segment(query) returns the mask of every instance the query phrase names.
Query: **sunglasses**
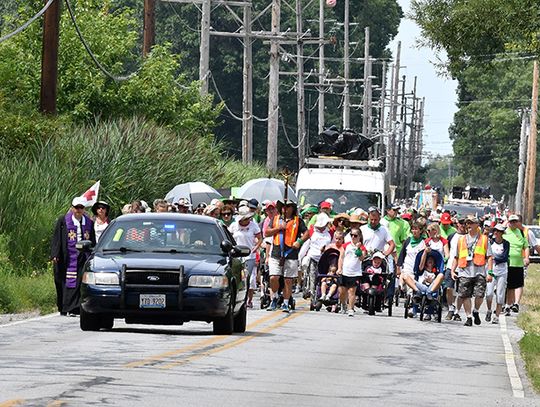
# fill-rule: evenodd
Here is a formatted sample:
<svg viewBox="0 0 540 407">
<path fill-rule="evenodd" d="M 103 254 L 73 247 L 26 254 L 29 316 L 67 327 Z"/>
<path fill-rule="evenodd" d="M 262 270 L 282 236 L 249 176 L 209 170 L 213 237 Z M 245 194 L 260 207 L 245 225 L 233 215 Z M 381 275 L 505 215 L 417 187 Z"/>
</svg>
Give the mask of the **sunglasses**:
<svg viewBox="0 0 540 407">
<path fill-rule="evenodd" d="M 359 235 L 357 234 L 350 234 L 351 237 L 359 237 Z"/>
<path fill-rule="evenodd" d="M 77 209 L 81 210 L 85 208 L 85 207 L 81 205 L 74 206 L 75 209 Z"/>
<path fill-rule="evenodd" d="M 230 216 L 233 214 L 230 212 L 226 212 L 222 213 L 222 216 Z"/>
</svg>

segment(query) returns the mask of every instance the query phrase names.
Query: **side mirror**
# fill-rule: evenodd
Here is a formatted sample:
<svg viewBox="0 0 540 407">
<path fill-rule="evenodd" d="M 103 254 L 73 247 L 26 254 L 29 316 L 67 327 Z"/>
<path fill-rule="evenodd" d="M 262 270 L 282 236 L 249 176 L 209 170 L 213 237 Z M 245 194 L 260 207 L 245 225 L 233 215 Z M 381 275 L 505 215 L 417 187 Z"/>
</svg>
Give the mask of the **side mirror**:
<svg viewBox="0 0 540 407">
<path fill-rule="evenodd" d="M 250 248 L 246 246 L 241 246 L 240 245 L 233 247 L 233 248 L 231 252 L 231 256 L 236 258 L 241 257 L 246 257 L 250 255 L 251 251 L 251 249 Z"/>
<path fill-rule="evenodd" d="M 232 243 L 226 240 L 223 240 L 220 245 L 221 249 L 224 253 L 229 254 L 233 248 L 233 247 Z"/>
<path fill-rule="evenodd" d="M 91 251 L 93 247 L 93 243 L 89 240 L 82 240 L 76 243 L 76 249 L 82 252 L 89 252 Z"/>
</svg>

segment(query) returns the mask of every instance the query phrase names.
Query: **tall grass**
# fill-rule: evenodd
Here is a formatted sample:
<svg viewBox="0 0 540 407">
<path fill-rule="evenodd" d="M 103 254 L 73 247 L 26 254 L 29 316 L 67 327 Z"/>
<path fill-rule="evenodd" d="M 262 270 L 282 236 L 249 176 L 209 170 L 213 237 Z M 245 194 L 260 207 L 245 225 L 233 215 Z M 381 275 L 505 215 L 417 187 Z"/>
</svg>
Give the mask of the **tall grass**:
<svg viewBox="0 0 540 407">
<path fill-rule="evenodd" d="M 28 274 L 45 266 L 48 255 L 49 243 L 56 218 L 67 211 L 73 197 L 81 194 L 97 180 L 101 180 L 100 198 L 108 201 L 117 214 L 121 205 L 134 199 L 143 199 L 150 202 L 156 198 L 162 198 L 176 184 L 191 181 L 203 181 L 215 187 L 239 185 L 252 178 L 266 175 L 266 170 L 261 165 L 245 166 L 231 158 L 223 157 L 223 149 L 210 138 L 179 135 L 172 131 L 140 119 L 101 121 L 83 127 L 74 126 L 50 140 L 39 145 L 32 153 L 6 152 L 0 154 L 3 164 L 0 168 L 0 233 L 7 239 L 9 257 L 18 273 Z"/>
</svg>

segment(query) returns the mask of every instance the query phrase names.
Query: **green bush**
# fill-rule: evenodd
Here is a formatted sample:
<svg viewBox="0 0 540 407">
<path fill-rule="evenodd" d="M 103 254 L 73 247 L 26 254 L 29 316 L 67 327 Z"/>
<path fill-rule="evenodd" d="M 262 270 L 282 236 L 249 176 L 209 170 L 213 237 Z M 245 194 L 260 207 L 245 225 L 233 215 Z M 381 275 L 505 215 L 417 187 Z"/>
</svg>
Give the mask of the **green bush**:
<svg viewBox="0 0 540 407">
<path fill-rule="evenodd" d="M 137 119 L 100 121 L 92 125 L 82 126 L 74 125 L 48 142 L 42 143 L 35 153 L 0 154 L 3 164 L 0 168 L 0 233 L 6 236 L 11 263 L 18 265 L 17 272 L 27 274 L 43 268 L 48 257 L 49 244 L 55 220 L 69 209 L 72 198 L 81 194 L 97 180 L 101 180 L 100 199 L 110 202 L 116 215 L 124 203 L 141 198 L 150 202 L 163 196 L 177 184 L 190 181 L 203 181 L 215 187 L 239 185 L 252 178 L 267 175 L 263 166 L 246 166 L 232 159 L 224 158 L 222 148 L 208 136 L 192 137 L 182 136 L 171 130 Z"/>
</svg>

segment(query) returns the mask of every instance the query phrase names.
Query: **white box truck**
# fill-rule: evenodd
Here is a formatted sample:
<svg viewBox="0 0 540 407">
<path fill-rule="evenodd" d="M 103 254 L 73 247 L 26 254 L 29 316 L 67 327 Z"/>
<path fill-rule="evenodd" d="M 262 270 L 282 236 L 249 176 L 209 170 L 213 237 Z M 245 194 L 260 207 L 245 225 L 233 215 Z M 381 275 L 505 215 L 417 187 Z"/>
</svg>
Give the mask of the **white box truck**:
<svg viewBox="0 0 540 407">
<path fill-rule="evenodd" d="M 371 206 L 375 206 L 383 210 L 390 197 L 389 189 L 385 177 L 382 160 L 369 160 L 365 161 L 340 159 L 336 157 L 320 157 L 314 158 L 310 157 L 306 159 L 298 174 L 296 184 L 296 191 L 299 207 L 308 204 L 316 205 L 328 198 L 332 198 L 334 202 L 334 212 L 341 213 L 354 207 L 366 210 Z"/>
</svg>

